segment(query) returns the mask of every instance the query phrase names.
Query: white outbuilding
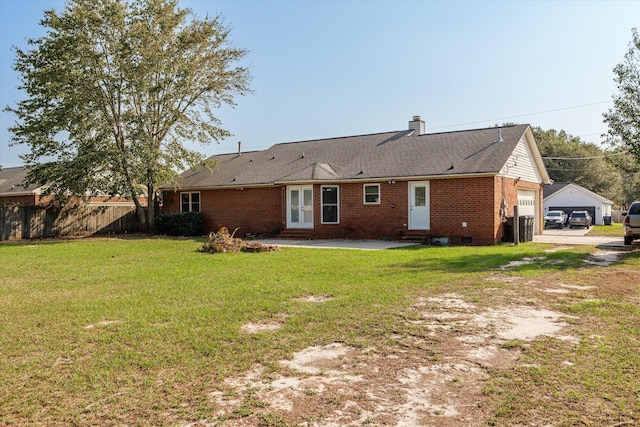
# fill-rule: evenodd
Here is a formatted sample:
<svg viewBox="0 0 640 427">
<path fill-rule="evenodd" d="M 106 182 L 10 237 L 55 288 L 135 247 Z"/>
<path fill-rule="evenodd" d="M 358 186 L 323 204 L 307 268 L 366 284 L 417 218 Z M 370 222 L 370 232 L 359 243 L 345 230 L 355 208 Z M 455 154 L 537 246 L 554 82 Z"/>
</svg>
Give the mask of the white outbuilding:
<svg viewBox="0 0 640 427">
<path fill-rule="evenodd" d="M 568 215 L 575 210 L 586 210 L 592 215 L 594 225 L 603 225 L 606 217 L 611 218 L 612 212 L 613 202 L 577 184 L 564 182 L 566 183 L 559 183 L 545 184 L 543 190 L 543 206 L 545 216 L 548 211 L 557 210 L 562 210 Z"/>
</svg>

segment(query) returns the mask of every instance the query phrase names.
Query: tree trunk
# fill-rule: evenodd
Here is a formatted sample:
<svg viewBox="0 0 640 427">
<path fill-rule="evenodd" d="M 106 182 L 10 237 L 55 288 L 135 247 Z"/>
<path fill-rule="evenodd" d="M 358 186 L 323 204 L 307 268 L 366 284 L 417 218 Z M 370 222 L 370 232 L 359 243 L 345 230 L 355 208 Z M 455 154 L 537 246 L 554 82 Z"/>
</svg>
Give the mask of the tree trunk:
<svg viewBox="0 0 640 427">
<path fill-rule="evenodd" d="M 147 222 L 147 231 L 150 233 L 154 233 L 157 231 L 156 222 L 156 202 L 157 200 L 155 196 L 155 190 L 153 186 L 147 186 L 148 194 Z"/>
<path fill-rule="evenodd" d="M 136 214 L 138 218 L 140 226 L 140 230 L 143 231 L 148 232 L 148 224 L 146 218 L 146 214 L 143 206 L 141 205 L 138 197 L 137 194 L 133 193 L 132 198 L 134 202 L 136 209 Z"/>
</svg>

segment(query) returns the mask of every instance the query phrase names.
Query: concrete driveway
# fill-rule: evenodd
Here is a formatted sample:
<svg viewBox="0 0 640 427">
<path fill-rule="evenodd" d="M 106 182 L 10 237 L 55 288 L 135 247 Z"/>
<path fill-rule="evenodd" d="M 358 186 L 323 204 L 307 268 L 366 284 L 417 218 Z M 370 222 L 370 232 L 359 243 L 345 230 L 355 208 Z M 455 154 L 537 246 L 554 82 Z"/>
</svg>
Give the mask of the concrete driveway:
<svg viewBox="0 0 640 427">
<path fill-rule="evenodd" d="M 534 242 L 543 243 L 564 244 L 571 245 L 585 245 L 608 246 L 624 246 L 624 240 L 622 235 L 618 236 L 590 236 L 586 235 L 591 229 L 578 228 L 574 229 L 567 227 L 560 229 L 545 229 L 542 235 L 536 235 L 533 239 Z"/>
</svg>

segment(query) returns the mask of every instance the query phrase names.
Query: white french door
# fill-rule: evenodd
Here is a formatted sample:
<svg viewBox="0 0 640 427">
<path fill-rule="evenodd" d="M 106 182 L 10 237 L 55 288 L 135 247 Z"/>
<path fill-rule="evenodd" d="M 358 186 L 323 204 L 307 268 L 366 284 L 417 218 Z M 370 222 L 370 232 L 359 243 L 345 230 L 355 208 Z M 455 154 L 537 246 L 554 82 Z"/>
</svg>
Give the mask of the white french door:
<svg viewBox="0 0 640 427">
<path fill-rule="evenodd" d="M 423 182 L 409 182 L 409 224 L 408 228 L 411 230 L 430 230 L 430 205 L 429 200 L 430 196 L 429 191 L 429 184 L 428 180 Z"/>
<path fill-rule="evenodd" d="M 313 228 L 313 186 L 287 186 L 287 228 Z"/>
</svg>

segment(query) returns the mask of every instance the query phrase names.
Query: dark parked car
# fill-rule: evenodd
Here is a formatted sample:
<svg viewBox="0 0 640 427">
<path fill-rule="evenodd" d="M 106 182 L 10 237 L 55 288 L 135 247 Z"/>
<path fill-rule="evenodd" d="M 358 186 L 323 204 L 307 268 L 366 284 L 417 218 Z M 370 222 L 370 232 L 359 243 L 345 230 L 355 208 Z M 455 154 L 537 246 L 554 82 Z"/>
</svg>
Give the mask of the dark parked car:
<svg viewBox="0 0 640 427">
<path fill-rule="evenodd" d="M 568 223 L 570 228 L 579 227 L 583 227 L 587 228 L 591 227 L 592 223 L 592 218 L 588 211 L 573 211 L 569 217 Z"/>
<path fill-rule="evenodd" d="M 631 245 L 634 239 L 640 239 L 640 200 L 632 203 L 627 214 L 624 219 L 623 223 L 624 229 L 624 241 L 625 245 Z"/>
</svg>

